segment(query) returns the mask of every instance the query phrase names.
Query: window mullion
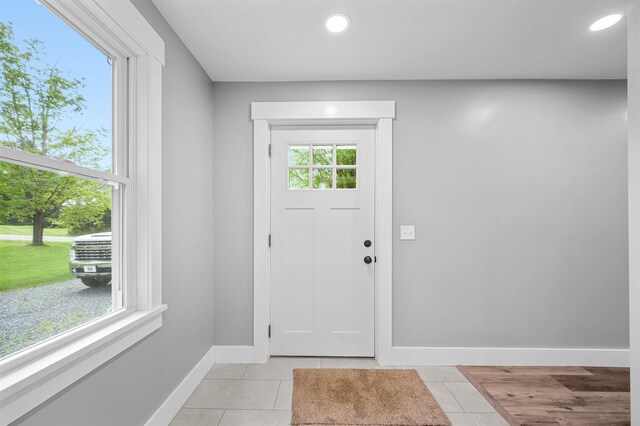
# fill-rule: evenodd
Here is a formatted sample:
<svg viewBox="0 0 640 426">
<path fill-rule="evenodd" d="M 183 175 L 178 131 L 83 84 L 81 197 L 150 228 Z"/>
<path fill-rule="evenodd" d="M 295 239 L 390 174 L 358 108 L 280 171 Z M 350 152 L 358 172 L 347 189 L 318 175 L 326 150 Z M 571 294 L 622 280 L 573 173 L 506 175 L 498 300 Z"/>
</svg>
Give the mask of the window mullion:
<svg viewBox="0 0 640 426">
<path fill-rule="evenodd" d="M 314 176 L 314 172 L 312 167 L 313 163 L 313 145 L 308 145 L 308 152 L 309 158 L 308 163 L 309 171 L 308 176 L 309 174 L 308 185 L 308 189 L 311 190 L 313 189 L 313 184 L 312 184 Z"/>
<path fill-rule="evenodd" d="M 332 167 L 332 189 L 337 189 L 337 181 L 336 183 L 337 173 L 336 169 L 337 163 L 337 159 L 336 154 L 337 156 L 337 148 L 336 144 L 333 144 Z"/>
</svg>

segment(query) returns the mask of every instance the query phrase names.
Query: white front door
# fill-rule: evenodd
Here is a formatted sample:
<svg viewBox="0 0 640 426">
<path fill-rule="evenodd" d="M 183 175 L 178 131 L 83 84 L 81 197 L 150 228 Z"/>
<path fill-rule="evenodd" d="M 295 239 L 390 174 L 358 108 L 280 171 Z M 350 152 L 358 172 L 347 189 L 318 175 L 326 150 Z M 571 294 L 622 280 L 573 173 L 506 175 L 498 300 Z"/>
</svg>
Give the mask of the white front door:
<svg viewBox="0 0 640 426">
<path fill-rule="evenodd" d="M 271 355 L 374 357 L 374 142 L 375 132 L 373 128 L 335 127 L 302 128 L 284 127 L 271 130 Z"/>
</svg>

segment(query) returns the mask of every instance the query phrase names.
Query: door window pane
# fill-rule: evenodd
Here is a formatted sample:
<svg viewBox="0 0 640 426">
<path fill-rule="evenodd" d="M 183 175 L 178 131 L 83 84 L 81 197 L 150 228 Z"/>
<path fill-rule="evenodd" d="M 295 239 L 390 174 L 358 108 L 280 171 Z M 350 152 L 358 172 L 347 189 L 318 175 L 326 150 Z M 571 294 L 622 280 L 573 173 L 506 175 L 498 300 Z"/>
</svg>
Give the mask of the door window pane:
<svg viewBox="0 0 640 426">
<path fill-rule="evenodd" d="M 288 159 L 289 166 L 302 166 L 309 165 L 309 146 L 289 146 Z"/>
<path fill-rule="evenodd" d="M 309 169 L 289 169 L 289 189 L 309 189 Z"/>
<path fill-rule="evenodd" d="M 339 189 L 352 189 L 356 188 L 356 169 L 338 169 L 336 172 L 336 187 Z"/>
<path fill-rule="evenodd" d="M 336 148 L 337 165 L 356 165 L 356 146 L 342 146 L 338 145 Z"/>
<path fill-rule="evenodd" d="M 313 169 L 313 189 L 331 189 L 333 186 L 333 173 L 332 169 Z"/>
<path fill-rule="evenodd" d="M 333 165 L 333 146 L 313 146 L 313 165 Z"/>
</svg>

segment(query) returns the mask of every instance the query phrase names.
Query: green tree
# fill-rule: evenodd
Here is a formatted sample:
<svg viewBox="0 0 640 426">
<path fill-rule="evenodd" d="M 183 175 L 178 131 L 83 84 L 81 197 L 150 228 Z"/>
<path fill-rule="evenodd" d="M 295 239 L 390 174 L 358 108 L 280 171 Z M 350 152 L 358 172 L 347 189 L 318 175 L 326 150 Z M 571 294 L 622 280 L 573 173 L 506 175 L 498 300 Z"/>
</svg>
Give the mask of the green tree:
<svg viewBox="0 0 640 426">
<path fill-rule="evenodd" d="M 26 49 L 22 50 L 15 44 L 11 23 L 0 23 L 0 144 L 27 152 L 99 168 L 99 159 L 105 155 L 105 150 L 98 142 L 107 134 L 104 129 L 89 130 L 75 127 L 63 129 L 58 128 L 59 123 L 81 113 L 85 108 L 85 100 L 80 92 L 84 86 L 83 79 L 67 78 L 59 67 L 43 64 L 44 52 L 41 41 L 35 40 L 26 40 Z M 95 184 L 80 179 L 6 163 L 0 163 L 0 201 L 3 212 L 0 216 L 19 218 L 30 218 L 33 224 L 32 245 L 42 245 L 45 218 L 57 216 L 65 204 L 74 204 L 73 199 L 81 198 L 95 189 Z"/>
<path fill-rule="evenodd" d="M 84 188 L 79 195 L 70 202 L 64 205 L 59 215 L 59 222 L 64 228 L 68 229 L 70 234 L 75 235 L 85 234 L 108 231 L 111 230 L 111 193 L 109 185 L 86 181 L 84 184 L 90 187 Z"/>
</svg>

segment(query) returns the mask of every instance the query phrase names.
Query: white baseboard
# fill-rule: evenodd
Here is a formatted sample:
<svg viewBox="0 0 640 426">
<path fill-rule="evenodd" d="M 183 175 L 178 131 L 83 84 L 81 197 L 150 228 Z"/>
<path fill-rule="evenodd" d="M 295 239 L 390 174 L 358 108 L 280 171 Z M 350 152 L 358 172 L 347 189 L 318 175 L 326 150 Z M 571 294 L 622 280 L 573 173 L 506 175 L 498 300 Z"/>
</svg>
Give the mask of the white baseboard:
<svg viewBox="0 0 640 426">
<path fill-rule="evenodd" d="M 556 366 L 579 366 L 630 367 L 630 351 L 626 349 L 581 349 L 559 348 L 486 348 L 464 347 L 391 347 L 389 365 L 424 365 L 441 366 L 455 365 Z M 254 363 L 254 346 L 214 346 L 213 350 L 215 363 Z"/>
<path fill-rule="evenodd" d="M 390 365 L 475 365 L 534 366 L 594 366 L 617 367 L 628 367 L 630 363 L 630 351 L 626 349 L 566 349 L 544 348 L 472 348 L 450 347 L 393 347 L 391 350 Z"/>
<path fill-rule="evenodd" d="M 214 364 L 214 347 L 212 347 L 188 374 L 150 418 L 145 424 L 145 426 L 167 426 L 175 416 L 191 394 L 202 380 Z"/>
<path fill-rule="evenodd" d="M 254 363 L 254 346 L 215 346 L 215 363 Z"/>
</svg>

